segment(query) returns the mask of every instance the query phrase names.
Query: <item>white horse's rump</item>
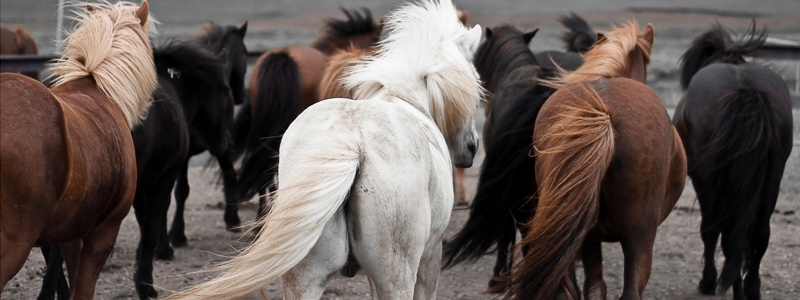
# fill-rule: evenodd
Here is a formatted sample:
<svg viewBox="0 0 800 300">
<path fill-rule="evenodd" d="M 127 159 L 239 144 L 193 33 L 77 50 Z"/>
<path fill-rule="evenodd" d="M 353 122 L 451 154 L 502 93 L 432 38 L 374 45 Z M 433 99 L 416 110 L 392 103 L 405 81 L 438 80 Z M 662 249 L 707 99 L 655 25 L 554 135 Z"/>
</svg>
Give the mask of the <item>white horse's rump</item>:
<svg viewBox="0 0 800 300">
<path fill-rule="evenodd" d="M 477 26 L 469 31 L 456 18 L 456 9 L 449 0 L 406 5 L 391 15 L 385 23 L 386 37 L 376 55 L 353 67 L 344 80 L 360 100 L 334 99 L 323 101 L 310 107 L 297 117 L 284 134 L 280 149 L 279 186 L 270 214 L 259 223 L 263 226 L 257 239 L 240 255 L 219 267 L 226 272 L 217 278 L 170 297 L 188 299 L 243 298 L 283 275 L 285 299 L 315 299 L 322 295 L 328 277 L 343 267 L 351 253 L 370 278 L 374 299 L 434 299 L 440 267 L 442 235 L 448 223 L 453 200 L 451 155 L 464 161 L 465 143 L 458 137 L 469 131 L 473 114 L 483 93 L 476 72 L 470 61 L 480 40 L 481 29 Z"/>
</svg>

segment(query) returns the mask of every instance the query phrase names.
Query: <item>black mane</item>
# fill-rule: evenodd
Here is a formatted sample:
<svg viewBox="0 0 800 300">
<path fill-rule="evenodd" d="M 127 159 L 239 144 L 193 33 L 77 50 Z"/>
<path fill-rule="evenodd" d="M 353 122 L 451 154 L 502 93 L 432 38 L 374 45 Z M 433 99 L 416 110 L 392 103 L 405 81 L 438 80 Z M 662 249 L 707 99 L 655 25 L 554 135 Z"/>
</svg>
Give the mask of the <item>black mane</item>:
<svg viewBox="0 0 800 300">
<path fill-rule="evenodd" d="M 486 88 L 492 92 L 499 82 L 499 79 L 508 74 L 514 69 L 521 66 L 539 65 L 535 57 L 524 40 L 522 32 L 510 25 L 501 25 L 490 29 L 491 34 L 484 43 L 482 43 L 476 52 L 474 59 L 474 64 L 481 78 L 486 84 Z"/>
<path fill-rule="evenodd" d="M 559 22 L 569 30 L 562 33 L 561 38 L 567 45 L 567 50 L 571 52 L 584 53 L 596 42 L 596 34 L 584 19 L 575 13 L 571 13 L 570 15 L 560 17 Z"/>
<path fill-rule="evenodd" d="M 744 37 L 738 40 L 733 40 L 731 33 L 719 24 L 715 25 L 712 29 L 695 39 L 689 49 L 685 52 L 681 58 L 681 87 L 686 90 L 693 76 L 702 68 L 713 63 L 721 63 L 740 64 L 746 62 L 744 56 L 749 54 L 762 47 L 766 41 L 767 33 L 766 29 L 757 30 L 754 20 Z"/>
<path fill-rule="evenodd" d="M 167 77 L 170 77 L 168 69 L 173 68 L 179 71 L 181 79 L 193 81 L 199 87 L 208 87 L 217 88 L 226 86 L 227 82 L 224 76 L 224 65 L 218 60 L 216 56 L 197 46 L 186 42 L 179 42 L 171 41 L 153 49 L 154 60 L 158 73 Z"/>
<path fill-rule="evenodd" d="M 344 8 L 340 8 L 346 17 L 346 20 L 333 19 L 331 18 L 324 21 L 323 34 L 331 38 L 345 38 L 357 35 L 374 33 L 378 27 L 377 23 L 375 22 L 369 9 L 363 8 L 362 7 L 361 12 L 357 10 L 349 10 Z"/>
</svg>

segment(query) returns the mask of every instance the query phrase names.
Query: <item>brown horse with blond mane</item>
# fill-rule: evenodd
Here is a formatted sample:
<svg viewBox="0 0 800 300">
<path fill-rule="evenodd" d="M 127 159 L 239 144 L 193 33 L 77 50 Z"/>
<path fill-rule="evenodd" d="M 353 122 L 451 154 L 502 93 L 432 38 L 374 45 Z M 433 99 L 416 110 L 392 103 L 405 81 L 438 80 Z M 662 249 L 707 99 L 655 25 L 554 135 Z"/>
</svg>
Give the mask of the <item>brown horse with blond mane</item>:
<svg viewBox="0 0 800 300">
<path fill-rule="evenodd" d="M 624 253 L 624 285 L 621 299 L 641 299 L 650 273 L 652 254 L 657 228 L 668 216 L 683 190 L 687 169 L 686 158 L 681 141 L 670 120 L 664 105 L 652 89 L 645 85 L 646 69 L 654 37 L 653 26 L 648 25 L 641 36 L 635 21 L 601 36 L 585 57 L 584 66 L 546 83 L 558 89 L 545 103 L 538 115 L 533 136 L 533 146 L 536 153 L 535 171 L 539 197 L 535 216 L 528 224 L 530 231 L 520 244 L 530 249 L 503 284 L 508 288 L 506 298 L 525 299 L 578 299 L 578 289 L 570 278 L 574 272 L 574 262 L 580 253 L 585 271 L 584 296 L 588 299 L 606 299 L 606 286 L 602 278 L 601 242 L 620 242 Z"/>
<path fill-rule="evenodd" d="M 50 66 L 54 74 L 54 87 L 50 90 L 39 82 L 18 74 L 6 73 L 0 75 L 0 141 L 4 147 L 0 148 L 0 242 L 0 282 L 3 288 L 22 267 L 34 246 L 62 245 L 72 287 L 71 299 L 91 299 L 102 267 L 113 249 L 121 222 L 130 210 L 136 188 L 136 160 L 130 130 L 139 123 L 150 102 L 150 98 L 157 85 L 152 53 L 147 33 L 153 22 L 148 22 L 149 7 L 146 1 L 140 7 L 127 2 L 91 4 L 86 11 L 77 13 L 78 26 L 64 42 L 64 54 Z"/>
</svg>

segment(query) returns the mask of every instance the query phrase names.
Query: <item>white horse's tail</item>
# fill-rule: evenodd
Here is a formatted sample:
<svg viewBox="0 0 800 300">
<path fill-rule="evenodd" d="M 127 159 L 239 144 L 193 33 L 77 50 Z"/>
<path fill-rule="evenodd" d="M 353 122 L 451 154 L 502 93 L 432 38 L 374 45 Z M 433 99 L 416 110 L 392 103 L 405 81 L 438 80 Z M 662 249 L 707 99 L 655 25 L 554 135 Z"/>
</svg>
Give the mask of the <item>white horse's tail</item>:
<svg viewBox="0 0 800 300">
<path fill-rule="evenodd" d="M 216 278 L 173 295 L 166 299 L 237 299 L 246 297 L 283 275 L 305 258 L 320 237 L 325 226 L 347 199 L 355 178 L 360 160 L 358 135 L 343 133 L 324 136 L 316 135 L 312 138 L 307 136 L 297 137 L 287 132 L 282 145 L 279 172 L 279 187 L 270 214 L 255 224 L 263 226 L 256 240 L 239 255 L 217 267 L 225 273 Z"/>
</svg>

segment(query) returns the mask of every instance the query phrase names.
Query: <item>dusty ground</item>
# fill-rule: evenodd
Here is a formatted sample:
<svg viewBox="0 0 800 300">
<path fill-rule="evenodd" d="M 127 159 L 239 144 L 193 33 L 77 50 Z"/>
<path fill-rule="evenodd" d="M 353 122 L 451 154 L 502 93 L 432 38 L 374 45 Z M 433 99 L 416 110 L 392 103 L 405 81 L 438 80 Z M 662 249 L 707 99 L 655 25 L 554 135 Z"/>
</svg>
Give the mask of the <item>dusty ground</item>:
<svg viewBox="0 0 800 300">
<path fill-rule="evenodd" d="M 556 39 L 561 28 L 554 22 L 557 16 L 569 10 L 579 11 L 597 28 L 606 30 L 608 22 L 635 17 L 642 23 L 652 22 L 656 29 L 656 43 L 649 72 L 650 85 L 659 92 L 668 107 L 673 107 L 679 98 L 676 69 L 678 58 L 693 37 L 710 27 L 714 20 L 741 30 L 747 26 L 751 15 L 756 15 L 760 24 L 768 24 L 772 36 L 800 40 L 800 5 L 792 0 L 775 0 L 754 2 L 736 0 L 719 9 L 708 3 L 694 7 L 693 1 L 675 1 L 672 7 L 664 7 L 659 1 L 639 0 L 629 6 L 602 6 L 616 1 L 600 1 L 589 9 L 571 2 L 561 5 L 561 1 L 541 1 L 538 7 L 527 2 L 503 1 L 491 5 L 478 1 L 458 1 L 470 13 L 472 22 L 487 25 L 510 23 L 525 28 L 542 27 L 532 46 L 536 50 L 560 49 L 564 46 Z M 355 0 L 324 2 L 308 12 L 300 9 L 310 1 L 267 1 L 262 10 L 253 8 L 260 1 L 234 1 L 251 6 L 230 6 L 223 11 L 200 8 L 214 1 L 199 1 L 190 8 L 170 2 L 152 1 L 154 12 L 163 23 L 162 37 L 192 35 L 200 23 L 209 20 L 238 24 L 249 18 L 248 47 L 253 50 L 292 44 L 303 44 L 313 39 L 322 17 L 340 17 L 334 11 L 339 4 L 348 7 L 367 6 L 382 14 L 398 1 L 375 2 Z M 241 247 L 239 235 L 225 231 L 220 206 L 222 196 L 216 184 L 214 171 L 203 171 L 204 159 L 197 159 L 190 171 L 191 194 L 187 207 L 187 231 L 189 247 L 177 249 L 175 260 L 155 262 L 156 284 L 168 290 L 178 289 L 203 280 L 207 274 L 198 273 Z M 660 228 L 656 242 L 651 276 L 645 292 L 647 299 L 710 299 L 698 295 L 695 288 L 700 277 L 702 244 L 698 235 L 700 216 L 691 183 L 687 183 L 684 193 L 671 215 Z M 800 288 L 800 199 L 800 151 L 794 149 L 785 173 L 780 196 L 772 222 L 772 242 L 762 265 L 763 299 L 797 299 Z M 97 299 L 127 299 L 136 297 L 132 279 L 135 250 L 138 239 L 138 229 L 132 213 L 125 220 L 112 257 L 108 261 L 97 285 Z M 438 294 L 440 299 L 490 299 L 491 295 L 483 294 L 495 257 L 488 255 L 473 264 L 463 264 L 441 273 Z M 24 267 L 2 292 L 2 299 L 34 299 L 40 287 L 44 263 L 36 249 Z M 31 19 L 51 18 L 53 14 L 41 1 L 12 2 L 2 0 L 2 23 L 23 23 Z M 324 299 L 363 299 L 369 296 L 368 282 L 362 274 L 352 279 L 334 277 L 329 284 Z M 618 244 L 604 244 L 605 278 L 609 288 L 609 297 L 617 297 L 622 290 L 622 255 Z M 791 90 L 795 89 L 800 62 L 766 61 L 783 75 Z M 53 40 L 51 23 L 39 22 L 32 25 L 34 36 L 41 40 Z M 447 236 L 453 234 L 467 218 L 467 210 L 454 210 Z M 474 167 L 468 170 L 470 196 L 473 195 L 482 156 L 481 151 Z M 280 283 L 274 282 L 264 289 L 270 299 L 281 299 Z M 245 206 L 240 215 L 247 221 L 255 217 L 253 206 Z M 800 121 L 795 113 L 795 149 L 799 146 L 798 132 Z"/>
</svg>

